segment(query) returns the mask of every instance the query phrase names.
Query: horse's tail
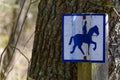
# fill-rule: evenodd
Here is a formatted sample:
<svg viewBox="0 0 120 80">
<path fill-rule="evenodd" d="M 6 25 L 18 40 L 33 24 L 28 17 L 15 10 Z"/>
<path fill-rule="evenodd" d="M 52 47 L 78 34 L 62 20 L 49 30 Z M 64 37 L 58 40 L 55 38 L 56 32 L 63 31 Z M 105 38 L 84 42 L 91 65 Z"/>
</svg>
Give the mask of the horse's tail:
<svg viewBox="0 0 120 80">
<path fill-rule="evenodd" d="M 73 36 L 72 38 L 71 36 L 69 43 L 70 46 L 72 42 L 72 40 Z"/>
</svg>

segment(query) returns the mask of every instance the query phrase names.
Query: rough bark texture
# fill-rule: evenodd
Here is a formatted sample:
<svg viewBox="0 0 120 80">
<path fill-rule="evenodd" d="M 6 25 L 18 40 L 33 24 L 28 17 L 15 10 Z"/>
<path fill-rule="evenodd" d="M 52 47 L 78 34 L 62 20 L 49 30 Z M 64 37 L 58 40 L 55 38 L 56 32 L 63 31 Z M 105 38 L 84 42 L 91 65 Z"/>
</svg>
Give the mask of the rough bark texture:
<svg viewBox="0 0 120 80">
<path fill-rule="evenodd" d="M 77 80 L 77 73 L 76 64 L 74 63 L 66 63 L 62 62 L 61 57 L 62 51 L 61 53 L 62 43 L 61 37 L 62 31 L 62 21 L 61 23 L 62 17 L 62 13 L 71 13 L 76 12 L 80 9 L 77 8 L 79 5 L 77 0 L 42 0 L 41 1 L 39 4 L 39 9 L 37 21 L 36 25 L 35 34 L 33 50 L 32 54 L 31 65 L 29 71 L 29 80 L 30 80 L 30 76 L 32 79 L 39 80 Z"/>
</svg>

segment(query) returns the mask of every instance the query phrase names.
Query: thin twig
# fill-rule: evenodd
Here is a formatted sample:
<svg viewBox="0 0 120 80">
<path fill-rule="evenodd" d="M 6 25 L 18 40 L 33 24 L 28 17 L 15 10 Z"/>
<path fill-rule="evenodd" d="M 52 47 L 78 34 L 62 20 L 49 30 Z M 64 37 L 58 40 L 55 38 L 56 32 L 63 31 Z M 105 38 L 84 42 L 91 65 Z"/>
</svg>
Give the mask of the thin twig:
<svg viewBox="0 0 120 80">
<path fill-rule="evenodd" d="M 13 48 L 14 48 L 19 51 L 22 56 L 26 59 L 29 64 L 31 62 L 29 60 L 19 48 L 13 46 L 9 46 Z"/>
<path fill-rule="evenodd" d="M 120 17 L 120 15 L 114 6 L 113 9 L 117 16 Z"/>
<path fill-rule="evenodd" d="M 35 3 L 39 0 L 31 0 L 31 4 Z"/>
<path fill-rule="evenodd" d="M 3 63 L 1 62 L 2 60 L 3 55 L 6 50 L 7 50 L 9 45 L 10 45 L 11 40 L 14 36 L 15 35 L 18 24 L 20 16 L 21 16 L 22 11 L 24 7 L 23 7 L 25 3 L 25 0 L 24 1 L 21 7 L 18 15 L 17 20 L 12 33 L 11 36 L 11 37 L 8 43 L 5 48 L 1 54 L 0 59 L 0 67 L 2 68 L 1 64 Z M 13 52 L 14 54 L 14 49 Z"/>
<path fill-rule="evenodd" d="M 24 24 L 27 16 L 27 14 L 30 8 L 31 4 L 32 4 L 38 1 L 38 0 L 33 1 L 31 0 L 30 1 L 30 3 L 29 3 L 24 17 L 21 27 L 20 31 L 18 35 L 17 40 L 14 47 L 12 55 L 9 62 L 7 66 L 8 67 L 11 62 L 13 56 L 15 51 L 15 49 L 19 51 L 26 59 L 28 62 L 29 63 L 30 63 L 29 59 L 17 48 L 16 47 L 17 44 L 22 31 L 23 27 Z M 20 9 L 17 19 L 16 23 L 14 28 L 10 39 L 7 45 L 1 54 L 0 59 L 0 66 L 2 70 L 2 65 L 1 67 L 2 62 L 2 58 L 5 51 L 6 51 L 10 44 L 11 40 L 15 34 L 16 32 L 16 31 L 19 21 L 21 15 L 24 7 L 25 1 L 25 0 L 24 1 L 21 7 L 20 8 Z M 8 73 L 12 70 L 11 68 L 10 71 Z M 6 72 L 5 70 L 4 74 Z M 11 45 L 11 47 L 12 47 L 12 46 Z"/>
<path fill-rule="evenodd" d="M 25 47 L 31 39 L 33 36 L 35 32 L 36 31 L 34 31 L 25 43 L 24 45 L 24 49 Z"/>
<path fill-rule="evenodd" d="M 30 62 L 29 60 L 20 49 L 12 46 L 9 46 L 13 48 L 14 48 L 19 51 L 22 56 L 27 60 L 29 66 Z M 5 80 L 6 80 L 6 79 L 9 74 L 13 69 L 15 64 L 9 69 L 10 70 L 6 73 L 5 78 Z M 5 73 L 4 72 L 4 74 L 5 74 Z"/>
<path fill-rule="evenodd" d="M 12 70 L 13 70 L 14 66 L 14 64 L 10 69 L 5 76 L 4 80 L 6 80 L 7 77 Z M 4 74 L 5 74 L 5 73 L 4 72 Z"/>
<path fill-rule="evenodd" d="M 27 17 L 27 14 L 30 8 L 31 4 L 29 3 L 26 11 L 25 14 L 21 27 L 20 31 L 18 35 L 17 40 L 14 47 L 15 47 L 16 47 L 20 37 L 21 33 L 23 29 L 23 26 Z M 12 54 L 8 64 L 7 63 L 7 68 L 10 64 L 10 63 L 12 60 L 14 54 Z M 14 49 L 15 52 L 15 48 Z M 6 72 L 6 71 L 5 70 L 5 72 Z"/>
</svg>

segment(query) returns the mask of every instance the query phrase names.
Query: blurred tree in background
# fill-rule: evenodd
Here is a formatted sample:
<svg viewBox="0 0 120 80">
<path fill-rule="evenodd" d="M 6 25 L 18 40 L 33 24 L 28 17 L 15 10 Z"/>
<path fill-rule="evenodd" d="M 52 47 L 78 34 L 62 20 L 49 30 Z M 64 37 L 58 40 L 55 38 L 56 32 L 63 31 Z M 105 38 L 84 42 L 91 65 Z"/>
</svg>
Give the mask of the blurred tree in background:
<svg viewBox="0 0 120 80">
<path fill-rule="evenodd" d="M 18 40 L 19 34 L 19 33 L 21 30 L 21 25 L 23 21 L 25 13 L 24 13 L 20 15 L 20 11 L 21 10 L 23 9 L 22 7 L 24 6 L 25 2 L 25 0 L 16 0 L 14 5 L 16 5 L 20 7 L 19 9 L 20 9 L 20 10 L 18 10 L 15 8 L 13 10 L 13 15 L 12 13 L 13 18 L 12 21 L 13 19 L 12 24 L 11 33 L 8 44 L 11 45 L 9 46 L 7 46 L 6 49 L 6 53 L 4 54 L 3 63 L 3 71 L 4 73 L 8 73 L 10 68 L 11 68 L 11 63 L 12 65 L 13 61 L 15 54 L 14 55 L 15 51 L 15 48 L 11 47 L 11 46 L 15 46 L 13 47 L 17 46 L 18 42 L 19 38 Z M 18 15 L 18 19 L 17 17 Z"/>
<path fill-rule="evenodd" d="M 13 73 L 11 73 L 11 71 L 15 73 L 12 74 L 17 74 L 20 73 L 22 77 L 23 75 L 23 74 L 27 74 L 27 72 L 25 71 L 27 68 L 27 64 L 25 60 L 24 62 L 24 57 L 21 58 L 20 54 L 16 54 L 16 53 L 20 53 L 25 56 L 25 55 L 29 55 L 26 58 L 30 56 L 31 55 L 26 53 L 31 53 L 30 52 L 32 47 L 32 43 L 28 43 L 32 41 L 31 38 L 33 37 L 34 33 L 34 27 L 33 27 L 35 23 L 37 8 L 36 9 L 38 3 L 33 5 L 32 4 L 31 6 L 32 2 L 24 0 L 11 0 L 13 1 L 6 0 L 2 1 L 0 1 L 0 14 L 2 14 L 0 20 L 1 25 L 0 29 L 0 54 L 1 52 L 0 61 L 1 62 L 0 69 L 0 80 L 5 79 L 11 80 L 13 78 L 11 77 L 7 77 L 9 76 Z M 17 71 L 16 68 L 18 66 L 14 65 L 18 62 L 21 62 L 22 61 L 21 65 L 17 65 L 21 68 L 24 64 L 25 67 L 24 68 L 25 70 L 24 71 L 20 70 L 24 73 L 16 72 L 14 72 L 15 69 Z M 13 80 L 18 80 L 18 76 L 14 76 Z M 16 57 L 20 56 L 19 57 L 16 62 L 15 60 L 14 62 L 14 55 L 16 61 Z M 22 53 L 23 49 L 26 52 L 24 53 Z M 30 10 L 30 6 L 32 7 Z M 27 76 L 25 75 L 24 75 L 24 77 Z M 2 43 L 3 46 L 1 46 Z M 7 36 L 7 41 L 6 39 Z M 2 49 L 5 48 L 4 50 Z M 22 48 L 22 52 L 21 50 Z"/>
</svg>

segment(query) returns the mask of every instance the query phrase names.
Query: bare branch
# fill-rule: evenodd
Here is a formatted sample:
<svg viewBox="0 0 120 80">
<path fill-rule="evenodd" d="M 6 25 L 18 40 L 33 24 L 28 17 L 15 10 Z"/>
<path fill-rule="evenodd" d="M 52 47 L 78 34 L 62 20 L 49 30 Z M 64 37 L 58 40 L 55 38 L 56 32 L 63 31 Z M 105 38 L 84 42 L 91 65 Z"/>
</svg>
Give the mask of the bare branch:
<svg viewBox="0 0 120 80">
<path fill-rule="evenodd" d="M 6 80 L 7 77 L 12 70 L 13 70 L 14 66 L 14 64 L 10 69 L 5 76 L 5 80 Z M 4 72 L 4 74 L 5 74 L 5 73 Z"/>
<path fill-rule="evenodd" d="M 6 51 L 10 44 L 11 40 L 14 36 L 16 32 L 17 27 L 19 22 L 20 17 L 22 13 L 23 7 L 24 9 L 25 0 L 24 1 L 21 7 L 20 8 L 19 15 L 18 13 L 16 24 L 15 23 L 14 28 L 10 39 L 7 45 L 1 54 L 0 59 L 0 67 L 2 68 L 1 64 L 3 63 L 1 62 L 2 60 L 3 55 L 5 51 Z M 15 50 L 13 50 L 13 55 L 12 53 L 11 60 L 14 53 Z M 17 43 L 17 41 L 15 44 L 16 47 Z M 10 64 L 9 62 L 8 66 Z M 19 40 L 19 37 L 18 38 Z"/>
<path fill-rule="evenodd" d="M 113 9 L 117 16 L 120 17 L 120 15 L 114 6 Z"/>
<path fill-rule="evenodd" d="M 31 0 L 30 4 L 31 3 L 32 4 L 37 2 L 39 0 Z"/>
<path fill-rule="evenodd" d="M 35 32 L 36 31 L 34 31 L 25 43 L 24 45 L 24 49 L 25 47 L 31 39 L 33 36 Z"/>
<path fill-rule="evenodd" d="M 27 17 L 27 14 L 30 8 L 31 4 L 32 3 L 29 3 L 27 8 L 26 9 L 24 16 L 23 21 L 20 27 L 21 27 L 17 38 L 16 42 L 14 46 L 15 47 L 16 47 L 20 37 L 21 33 L 23 29 L 23 26 Z M 8 62 L 7 67 L 10 65 L 10 60 L 11 62 L 15 51 L 15 49 L 14 47 L 13 52 L 10 59 L 9 64 Z M 20 17 L 22 14 L 23 10 L 22 8 L 21 14 Z M 8 45 L 10 45 L 9 43 Z M 18 20 L 18 22 L 19 22 L 19 21 Z M 6 72 L 6 71 L 5 70 L 5 72 Z"/>
<path fill-rule="evenodd" d="M 13 48 L 14 48 L 19 51 L 22 56 L 26 59 L 29 64 L 31 62 L 29 60 L 19 48 L 13 46 L 9 46 Z"/>
<path fill-rule="evenodd" d="M 21 50 L 15 47 L 11 46 L 10 47 L 14 48 L 19 51 L 22 56 L 27 60 L 29 66 L 30 62 L 28 58 L 27 58 Z M 14 64 L 8 71 L 5 76 L 5 80 L 6 80 L 7 77 L 12 70 L 13 70 L 14 66 Z M 5 72 L 4 73 L 5 75 Z"/>
</svg>

